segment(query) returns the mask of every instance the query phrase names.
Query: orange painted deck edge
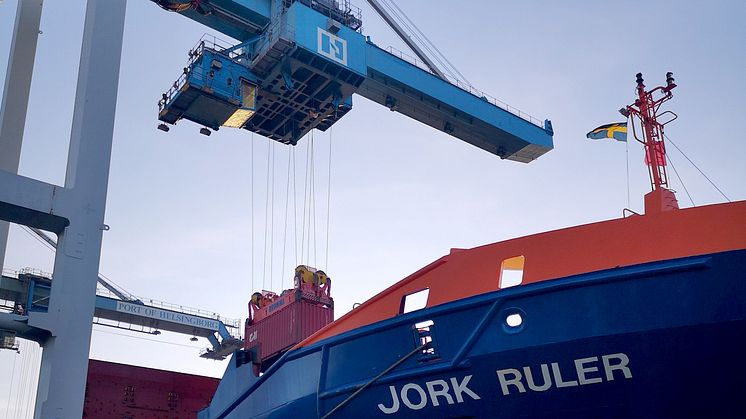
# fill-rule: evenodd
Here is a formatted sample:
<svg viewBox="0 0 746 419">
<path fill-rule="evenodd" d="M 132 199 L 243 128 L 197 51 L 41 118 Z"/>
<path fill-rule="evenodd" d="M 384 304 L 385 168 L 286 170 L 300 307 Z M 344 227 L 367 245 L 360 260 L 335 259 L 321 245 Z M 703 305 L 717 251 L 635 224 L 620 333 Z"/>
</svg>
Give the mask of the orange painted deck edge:
<svg viewBox="0 0 746 419">
<path fill-rule="evenodd" d="M 520 255 L 525 257 L 523 284 L 623 266 L 732 250 L 746 249 L 746 200 L 606 221 L 537 234 L 482 246 L 467 250 L 455 250 L 393 285 L 295 346 L 301 347 L 344 332 L 398 315 L 402 297 L 429 287 L 427 307 L 497 290 L 501 263 L 505 259 Z"/>
</svg>

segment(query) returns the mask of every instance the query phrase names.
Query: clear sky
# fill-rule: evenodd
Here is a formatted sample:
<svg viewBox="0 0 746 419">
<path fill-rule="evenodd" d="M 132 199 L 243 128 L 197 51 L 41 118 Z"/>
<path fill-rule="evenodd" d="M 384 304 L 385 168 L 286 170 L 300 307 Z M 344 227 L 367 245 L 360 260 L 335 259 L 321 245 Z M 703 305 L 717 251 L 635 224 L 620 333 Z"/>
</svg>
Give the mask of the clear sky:
<svg viewBox="0 0 746 419">
<path fill-rule="evenodd" d="M 105 235 L 100 271 L 134 294 L 214 311 L 228 317 L 246 318 L 248 296 L 263 287 L 278 291 L 290 285 L 294 266 L 301 261 L 323 269 L 332 277 L 337 316 L 455 247 L 467 248 L 541 231 L 619 217 L 626 206 L 638 212 L 649 186 L 639 144 L 585 140 L 585 133 L 602 124 L 621 120 L 616 110 L 634 100 L 635 73 L 642 71 L 649 86 L 665 83 L 665 73 L 673 70 L 678 85 L 667 107 L 680 115 L 666 133 L 732 200 L 746 199 L 746 140 L 741 127 L 746 106 L 746 28 L 741 21 L 746 11 L 744 1 L 683 2 L 679 1 L 524 1 L 520 2 L 409 0 L 398 4 L 476 87 L 536 117 L 553 120 L 555 149 L 529 165 L 506 161 L 356 96 L 353 110 L 328 132 L 314 134 L 316 231 L 309 257 L 300 258 L 304 175 L 309 139 L 296 146 L 297 229 L 291 212 L 284 235 L 289 148 L 244 131 L 224 129 L 208 138 L 199 134 L 197 125 L 184 121 L 166 133 L 156 130 L 157 99 L 181 73 L 189 51 L 207 29 L 181 16 L 165 12 L 149 1 L 130 1 L 128 5 L 106 220 L 112 228 Z M 43 181 L 63 184 L 84 10 L 83 0 L 46 0 L 20 172 Z M 197 353 L 207 342 L 191 343 L 188 336 L 119 336 L 126 333 L 96 326 L 93 333 L 92 358 L 220 377 L 225 364 L 197 358 Z M 5 267 L 52 270 L 52 254 L 14 225 Z M 669 145 L 670 157 L 697 206 L 725 200 Z M 361 0 L 357 0 L 363 11 L 365 33 L 379 45 L 404 47 Z M 5 0 L 0 7 L 0 80 L 4 77 L 16 0 Z M 21 357 L 7 351 L 0 354 L 0 376 L 19 375 Z M 675 174 L 669 173 L 682 206 L 692 205 Z M 274 152 L 274 177 L 267 195 L 267 164 L 269 151 Z M 0 415 L 8 403 L 8 380 L 0 382 Z M 326 237 L 327 202 L 331 202 L 328 242 Z M 330 197 L 328 193 L 330 142 L 332 151 Z M 627 155 L 630 174 L 628 200 Z"/>
</svg>

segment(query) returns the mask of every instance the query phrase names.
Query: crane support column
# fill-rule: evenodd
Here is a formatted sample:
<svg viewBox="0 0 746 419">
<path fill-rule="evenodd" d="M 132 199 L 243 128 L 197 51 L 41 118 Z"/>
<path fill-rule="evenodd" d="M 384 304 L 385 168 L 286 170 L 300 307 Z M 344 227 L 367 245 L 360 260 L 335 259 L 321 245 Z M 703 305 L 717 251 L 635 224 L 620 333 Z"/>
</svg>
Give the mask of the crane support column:
<svg viewBox="0 0 746 419">
<path fill-rule="evenodd" d="M 24 0 L 19 2 L 16 14 L 10 50 L 10 57 L 6 75 L 0 112 L 0 170 L 16 174 L 18 170 L 29 97 L 42 8 L 42 0 Z M 9 225 L 7 221 L 0 220 L 0 270 L 4 265 L 4 261 L 8 237 Z"/>
<path fill-rule="evenodd" d="M 73 418 L 82 416 L 97 276 L 101 246 L 105 205 L 107 191 L 125 16 L 126 0 L 88 0 L 87 5 L 65 183 L 65 191 L 69 196 L 57 211 L 71 223 L 59 234 L 48 313 L 29 313 L 29 325 L 50 331 L 50 337 L 42 343 L 43 351 L 35 414 L 35 418 Z"/>
</svg>

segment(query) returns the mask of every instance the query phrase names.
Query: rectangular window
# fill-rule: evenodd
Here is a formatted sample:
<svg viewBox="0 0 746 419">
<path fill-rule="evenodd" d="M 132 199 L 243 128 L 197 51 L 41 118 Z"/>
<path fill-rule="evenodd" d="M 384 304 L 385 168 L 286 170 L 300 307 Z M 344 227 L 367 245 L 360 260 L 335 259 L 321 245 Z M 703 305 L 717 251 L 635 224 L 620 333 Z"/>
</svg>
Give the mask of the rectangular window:
<svg viewBox="0 0 746 419">
<path fill-rule="evenodd" d="M 513 257 L 503 260 L 499 276 L 499 288 L 501 289 L 513 286 L 520 285 L 522 281 L 525 259 L 523 255 Z"/>
<path fill-rule="evenodd" d="M 422 309 L 426 307 L 429 293 L 429 287 L 419 291 L 411 294 L 405 295 L 402 299 L 400 307 L 400 314 L 405 314 L 414 311 Z"/>
</svg>

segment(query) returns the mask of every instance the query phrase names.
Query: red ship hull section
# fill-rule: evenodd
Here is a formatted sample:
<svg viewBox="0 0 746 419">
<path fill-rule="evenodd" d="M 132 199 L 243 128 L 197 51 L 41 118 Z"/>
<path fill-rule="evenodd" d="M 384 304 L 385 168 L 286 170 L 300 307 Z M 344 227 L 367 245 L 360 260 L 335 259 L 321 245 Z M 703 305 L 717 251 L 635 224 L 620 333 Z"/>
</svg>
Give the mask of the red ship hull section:
<svg viewBox="0 0 746 419">
<path fill-rule="evenodd" d="M 129 418 L 134 419 L 167 418 L 171 419 L 196 417 L 197 411 L 208 405 L 220 379 L 94 360 L 90 360 L 89 364 L 83 415 L 87 419 Z"/>
</svg>

